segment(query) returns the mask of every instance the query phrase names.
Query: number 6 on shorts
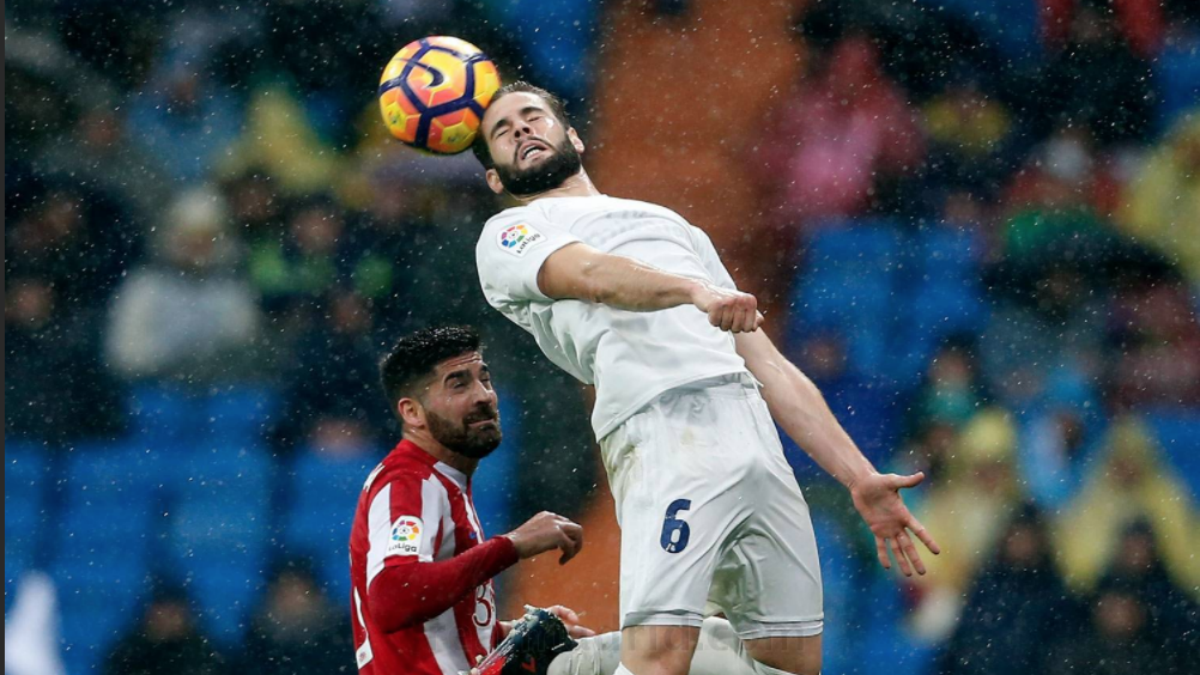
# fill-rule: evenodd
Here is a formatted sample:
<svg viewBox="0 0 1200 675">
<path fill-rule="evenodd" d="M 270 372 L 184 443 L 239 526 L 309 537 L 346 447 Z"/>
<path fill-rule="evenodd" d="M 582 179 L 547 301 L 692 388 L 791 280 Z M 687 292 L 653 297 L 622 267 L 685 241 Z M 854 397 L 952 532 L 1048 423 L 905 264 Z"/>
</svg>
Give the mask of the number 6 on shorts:
<svg viewBox="0 0 1200 675">
<path fill-rule="evenodd" d="M 690 527 L 688 523 L 676 517 L 680 512 L 689 510 L 691 506 L 691 500 L 685 499 L 678 499 L 671 503 L 666 512 L 663 528 L 660 539 L 660 545 L 667 553 L 680 553 L 687 547 L 690 536 Z"/>
</svg>

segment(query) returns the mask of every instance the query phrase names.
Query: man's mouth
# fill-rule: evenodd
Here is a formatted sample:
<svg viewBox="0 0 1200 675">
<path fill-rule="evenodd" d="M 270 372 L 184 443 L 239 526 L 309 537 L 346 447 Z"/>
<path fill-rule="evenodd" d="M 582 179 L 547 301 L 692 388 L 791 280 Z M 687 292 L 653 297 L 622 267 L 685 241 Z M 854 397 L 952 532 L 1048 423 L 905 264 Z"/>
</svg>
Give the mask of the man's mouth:
<svg viewBox="0 0 1200 675">
<path fill-rule="evenodd" d="M 523 160 L 527 160 L 549 151 L 549 148 L 540 142 L 531 142 L 521 149 L 519 153 L 519 159 Z"/>
<path fill-rule="evenodd" d="M 490 417 L 475 418 L 468 421 L 467 426 L 473 427 L 491 424 L 495 425 L 498 424 L 498 416 L 488 416 Z"/>
</svg>

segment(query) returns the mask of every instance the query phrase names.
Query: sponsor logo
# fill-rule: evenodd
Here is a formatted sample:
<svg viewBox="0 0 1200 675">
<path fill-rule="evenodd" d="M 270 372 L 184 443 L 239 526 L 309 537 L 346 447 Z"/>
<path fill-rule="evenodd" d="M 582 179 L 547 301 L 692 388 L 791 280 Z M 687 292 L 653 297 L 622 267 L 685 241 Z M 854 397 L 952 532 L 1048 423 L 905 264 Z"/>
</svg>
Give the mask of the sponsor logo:
<svg viewBox="0 0 1200 675">
<path fill-rule="evenodd" d="M 424 532 L 424 525 L 421 519 L 411 516 L 404 516 L 396 520 L 393 525 L 390 544 L 386 555 L 417 556 L 419 552 Z"/>
<path fill-rule="evenodd" d="M 526 222 L 508 227 L 500 232 L 498 242 L 501 249 L 515 256 L 520 257 L 524 255 L 533 247 L 547 239 L 544 235 Z"/>
</svg>

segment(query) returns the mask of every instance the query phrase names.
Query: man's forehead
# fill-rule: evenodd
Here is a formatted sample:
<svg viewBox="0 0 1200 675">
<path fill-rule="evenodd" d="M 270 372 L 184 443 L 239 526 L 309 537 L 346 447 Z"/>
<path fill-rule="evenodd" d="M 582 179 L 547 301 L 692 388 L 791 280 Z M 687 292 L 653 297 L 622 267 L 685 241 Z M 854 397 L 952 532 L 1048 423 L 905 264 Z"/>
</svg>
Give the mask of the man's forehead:
<svg viewBox="0 0 1200 675">
<path fill-rule="evenodd" d="M 503 96 L 489 105 L 485 112 L 482 127 L 487 128 L 497 123 L 502 119 L 527 107 L 538 107 L 549 112 L 549 107 L 541 96 L 528 92 L 515 92 Z"/>
<path fill-rule="evenodd" d="M 481 351 L 473 351 L 454 357 L 445 360 L 438 364 L 435 370 L 440 377 L 448 373 L 465 368 L 478 365 L 484 365 Z"/>
</svg>

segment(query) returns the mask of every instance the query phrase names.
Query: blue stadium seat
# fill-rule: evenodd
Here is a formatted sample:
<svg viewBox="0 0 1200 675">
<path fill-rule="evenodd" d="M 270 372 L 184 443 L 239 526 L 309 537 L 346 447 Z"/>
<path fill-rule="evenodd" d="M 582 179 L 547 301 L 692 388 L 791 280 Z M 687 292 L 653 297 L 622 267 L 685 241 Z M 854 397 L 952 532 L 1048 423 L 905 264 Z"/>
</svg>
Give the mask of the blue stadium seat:
<svg viewBox="0 0 1200 675">
<path fill-rule="evenodd" d="M 5 439 L 5 513 L 5 612 L 9 611 L 16 583 L 24 573 L 34 566 L 36 553 L 41 549 L 40 538 L 43 532 L 45 520 L 46 480 L 48 465 L 47 452 L 35 443 Z"/>
<path fill-rule="evenodd" d="M 386 452 L 372 450 L 358 456 L 340 457 L 315 449 L 307 449 L 296 461 L 288 481 L 290 507 L 284 530 L 285 548 L 289 557 L 311 557 L 318 567 L 318 572 L 330 598 L 337 602 L 349 596 L 348 543 L 358 500 L 368 475 L 384 456 Z"/>
<path fill-rule="evenodd" d="M 1185 113 L 1196 108 L 1197 94 L 1200 90 L 1200 53 L 1196 38 L 1180 39 L 1177 43 L 1167 45 L 1155 61 L 1157 79 L 1162 93 L 1158 109 L 1159 121 L 1163 131 L 1167 131 Z"/>
<path fill-rule="evenodd" d="M 927 363 L 937 346 L 948 335 L 961 332 L 978 333 L 986 325 L 987 311 L 979 276 L 979 258 L 982 244 L 974 233 L 968 231 L 937 228 L 924 231 L 916 237 L 916 245 L 911 247 L 914 257 L 908 266 L 912 271 L 907 289 L 898 295 L 904 309 L 900 314 L 888 362 L 891 378 L 905 387 L 918 383 Z"/>
<path fill-rule="evenodd" d="M 119 636 L 146 587 L 151 548 L 161 534 L 156 506 L 159 482 L 156 472 L 158 465 L 153 455 L 129 446 L 98 445 L 74 448 L 67 459 L 61 488 L 62 504 L 57 536 L 53 542 L 54 558 L 49 572 L 58 585 L 64 619 L 63 638 L 69 661 L 79 667 L 99 663 Z"/>
<path fill-rule="evenodd" d="M 78 664 L 98 665 L 128 629 L 150 583 L 146 558 L 138 552 L 116 553 L 111 551 L 99 556 L 74 556 L 56 563 L 50 572 L 57 585 L 61 609 L 64 652 Z M 85 672 L 83 667 L 68 672 Z"/>
<path fill-rule="evenodd" d="M 1150 413 L 1147 417 L 1160 445 L 1169 459 L 1176 474 L 1186 482 L 1194 499 L 1200 502 L 1200 414 L 1186 410 L 1161 410 Z"/>
<path fill-rule="evenodd" d="M 817 231 L 807 245 L 805 253 L 806 266 L 793 295 L 793 309 L 788 331 L 790 344 L 797 345 L 814 331 L 834 331 L 845 339 L 853 367 L 861 373 L 876 373 L 887 361 L 888 339 L 900 310 L 897 294 L 897 274 L 901 260 L 901 238 L 895 225 L 888 220 L 865 219 L 844 227 L 828 227 Z"/>
<path fill-rule="evenodd" d="M 228 645 L 241 639 L 248 611 L 256 605 L 264 587 L 273 485 L 271 460 L 261 447 L 214 447 L 181 459 L 180 469 L 170 487 L 172 510 L 169 535 L 170 557 L 188 585 L 192 597 L 197 601 L 203 626 L 213 638 Z"/>
<path fill-rule="evenodd" d="M 134 441 L 155 447 L 179 447 L 193 443 L 203 428 L 203 412 L 199 409 L 193 396 L 178 388 L 161 385 L 144 385 L 136 387 L 131 393 L 127 405 L 127 416 Z"/>
<path fill-rule="evenodd" d="M 210 395 L 204 403 L 206 407 L 205 426 L 209 437 L 218 445 L 241 445 L 261 442 L 278 405 L 278 396 L 267 388 L 238 385 L 225 387 Z"/>
<path fill-rule="evenodd" d="M 979 329 L 983 304 L 979 262 L 983 245 L 976 234 L 970 231 L 939 228 L 921 232 L 916 249 L 921 257 L 919 266 L 920 276 L 916 289 L 917 308 L 922 312 L 919 318 L 925 320 L 929 328 L 942 331 Z"/>
</svg>

